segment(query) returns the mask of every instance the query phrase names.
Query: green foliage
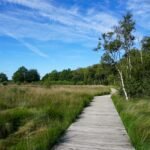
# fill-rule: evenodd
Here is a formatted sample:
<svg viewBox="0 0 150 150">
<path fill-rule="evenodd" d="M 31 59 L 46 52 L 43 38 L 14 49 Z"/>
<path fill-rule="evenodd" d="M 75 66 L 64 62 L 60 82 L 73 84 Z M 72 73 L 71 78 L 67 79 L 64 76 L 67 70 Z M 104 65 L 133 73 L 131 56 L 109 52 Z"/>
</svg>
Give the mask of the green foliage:
<svg viewBox="0 0 150 150">
<path fill-rule="evenodd" d="M 133 32 L 135 29 L 135 21 L 133 20 L 133 16 L 130 12 L 126 12 L 128 13 L 122 17 L 124 18 L 119 22 L 119 28 L 120 29 L 116 28 L 117 29 L 116 33 L 117 32 L 120 34 L 122 42 L 122 46 L 123 48 L 126 52 L 127 55 L 130 51 L 134 43 L 135 38 L 133 34 Z"/>
<path fill-rule="evenodd" d="M 98 47 L 94 50 L 104 50 L 104 53 L 101 59 L 101 64 L 110 67 L 110 72 L 108 72 L 109 76 L 107 78 L 107 83 L 110 84 L 116 84 L 117 75 L 116 71 L 117 69 L 118 73 L 120 80 L 120 93 L 125 95 L 126 99 L 134 97 L 150 96 L 150 37 L 144 37 L 142 41 L 142 45 L 140 50 L 133 48 L 134 47 L 134 43 L 135 37 L 133 33 L 135 30 L 135 23 L 133 19 L 133 17 L 131 13 L 127 13 L 123 18 L 118 24 L 118 26 L 115 26 L 111 33 L 109 32 L 102 34 L 101 38 L 99 38 Z M 105 70 L 105 69 L 101 70 L 104 74 Z"/>
<path fill-rule="evenodd" d="M 104 53 L 101 58 L 101 63 L 105 65 L 108 64 L 106 65 L 114 64 L 114 61 L 109 54 L 110 53 Z"/>
<path fill-rule="evenodd" d="M 150 117 L 149 119 L 150 113 L 150 103 L 149 99 L 144 98 L 140 99 L 132 99 L 129 101 L 128 102 L 124 100 L 125 99 L 117 95 L 115 95 L 112 97 L 115 105 L 120 115 L 128 133 L 134 146 L 135 146 L 136 150 L 149 150 L 150 148 Z"/>
<path fill-rule="evenodd" d="M 127 73 L 125 69 L 123 71 L 125 82 L 125 84 L 129 97 L 137 97 L 150 96 L 150 66 L 150 53 L 144 50 L 141 50 L 133 49 L 130 51 L 130 55 L 132 67 L 130 79 L 128 76 L 128 71 Z M 124 62 L 125 60 L 127 58 L 124 58 L 120 61 Z M 123 68 L 125 68 L 125 66 L 122 62 Z M 144 61 L 141 61 L 141 53 L 142 55 L 142 60 Z"/>
<path fill-rule="evenodd" d="M 23 66 L 21 67 L 15 72 L 13 76 L 13 80 L 16 82 L 25 82 L 26 80 L 28 70 L 24 67 Z"/>
<path fill-rule="evenodd" d="M 38 72 L 36 71 L 38 70 L 32 69 L 28 71 L 27 74 L 26 81 L 29 82 L 35 82 L 40 80 L 40 76 Z"/>
<path fill-rule="evenodd" d="M 150 52 L 150 37 L 144 37 L 142 41 L 142 50 Z"/>
<path fill-rule="evenodd" d="M 13 81 L 17 83 L 22 83 L 29 82 L 29 83 L 31 82 L 35 82 L 40 80 L 40 76 L 38 72 L 36 71 L 38 70 L 33 69 L 29 70 L 27 69 L 23 66 L 19 68 L 13 75 Z"/>
<path fill-rule="evenodd" d="M 8 81 L 4 81 L 5 82 L 1 82 L 3 83 L 1 84 L 5 86 L 8 85 Z"/>
<path fill-rule="evenodd" d="M 59 75 L 59 79 L 57 80 L 66 81 L 71 81 L 71 80 L 73 77 L 72 71 L 70 69 L 66 69 L 64 70 L 60 73 L 59 73 L 58 77 Z"/>
<path fill-rule="evenodd" d="M 8 78 L 6 74 L 2 73 L 0 73 L 0 83 L 1 83 L 5 84 L 8 80 Z"/>
<path fill-rule="evenodd" d="M 108 84 L 112 84 L 116 83 L 116 79 L 115 77 L 116 73 L 115 68 L 109 65 L 101 64 L 97 64 L 86 68 L 80 68 L 76 70 L 69 70 L 71 69 L 64 70 L 60 72 L 56 71 L 52 71 L 51 73 L 45 75 L 42 79 L 43 84 L 47 85 L 46 86 L 54 84 L 66 84 L 70 85 L 73 84 L 77 85 L 90 84 L 102 84 L 106 85 Z M 113 77 L 115 78 L 112 78 Z"/>
</svg>

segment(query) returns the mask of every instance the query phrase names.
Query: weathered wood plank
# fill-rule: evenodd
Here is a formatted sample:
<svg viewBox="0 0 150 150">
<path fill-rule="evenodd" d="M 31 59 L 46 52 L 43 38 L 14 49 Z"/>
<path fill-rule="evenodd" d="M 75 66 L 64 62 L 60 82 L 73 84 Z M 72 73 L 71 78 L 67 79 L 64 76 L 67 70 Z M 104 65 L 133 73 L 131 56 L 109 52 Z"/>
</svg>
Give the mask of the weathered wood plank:
<svg viewBox="0 0 150 150">
<path fill-rule="evenodd" d="M 85 108 L 83 112 L 75 123 L 72 124 L 64 135 L 54 147 L 53 150 L 134 150 L 133 146 L 131 144 L 128 136 L 119 116 L 112 102 L 111 97 L 107 95 L 108 96 L 99 96 L 95 97 L 93 101 L 89 107 Z"/>
</svg>

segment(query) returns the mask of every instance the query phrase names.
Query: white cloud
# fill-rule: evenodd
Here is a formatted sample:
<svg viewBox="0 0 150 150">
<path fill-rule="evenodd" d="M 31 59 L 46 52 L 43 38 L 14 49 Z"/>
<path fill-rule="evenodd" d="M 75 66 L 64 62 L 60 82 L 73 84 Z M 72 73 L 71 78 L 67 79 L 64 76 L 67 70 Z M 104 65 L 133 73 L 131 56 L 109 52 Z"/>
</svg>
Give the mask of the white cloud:
<svg viewBox="0 0 150 150">
<path fill-rule="evenodd" d="M 150 31 L 150 0 L 128 0 L 127 3 L 127 10 L 128 10 L 132 11 L 136 20 L 136 22 L 138 25 L 139 26 L 146 30 Z"/>
<path fill-rule="evenodd" d="M 64 7 L 55 6 L 50 2 L 42 0 L 5 0 L 5 2 L 10 2 L 8 3 L 22 5 L 32 9 L 32 11 L 37 12 L 32 14 L 24 10 L 16 10 L 16 15 L 13 11 L 13 15 L 9 13 L 1 14 L 0 17 L 1 18 L 0 25 L 4 25 L 5 24 L 6 25 L 2 27 L 6 29 L 7 30 L 12 30 L 10 31 L 19 38 L 23 38 L 25 37 L 30 38 L 34 38 L 40 40 L 53 40 L 74 41 L 78 41 L 82 40 L 85 41 L 94 39 L 98 37 L 98 35 L 109 30 L 113 25 L 117 23 L 117 18 L 110 14 L 106 12 L 99 12 L 93 9 L 93 12 L 89 13 L 88 10 L 86 14 L 83 14 L 79 12 L 77 7 L 73 7 L 69 9 L 63 8 Z M 47 22 L 42 23 L 38 20 L 40 19 L 47 20 Z M 1 35 L 2 33 L 2 28 L 0 31 Z M 31 21 L 31 14 L 33 19 Z"/>
</svg>

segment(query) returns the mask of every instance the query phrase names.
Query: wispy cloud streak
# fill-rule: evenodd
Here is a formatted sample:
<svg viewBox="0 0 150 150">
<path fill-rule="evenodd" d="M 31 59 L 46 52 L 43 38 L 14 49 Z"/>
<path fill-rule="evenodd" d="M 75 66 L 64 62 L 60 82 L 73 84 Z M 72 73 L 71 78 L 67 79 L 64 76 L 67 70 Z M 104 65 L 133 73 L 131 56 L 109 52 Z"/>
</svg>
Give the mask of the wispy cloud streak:
<svg viewBox="0 0 150 150">
<path fill-rule="evenodd" d="M 8 36 L 16 40 L 27 48 L 28 48 L 28 50 L 32 51 L 34 53 L 39 56 L 46 58 L 48 57 L 48 55 L 44 53 L 40 50 L 34 46 L 24 40 L 20 38 L 17 38 L 16 36 L 9 32 L 5 32 L 7 36 Z"/>
<path fill-rule="evenodd" d="M 101 11 L 94 8 L 87 8 L 85 12 L 81 12 L 77 5 L 69 8 L 67 8 L 53 4 L 52 1 L 42 0 L 5 0 L 6 5 L 12 4 L 10 5 L 17 5 L 23 6 L 29 9 L 18 9 L 17 7 L 12 11 L 7 10 L 6 12 L 0 14 L 0 25 L 17 37 L 18 39 L 29 38 L 42 41 L 58 40 L 66 42 L 74 42 L 91 43 L 96 40 L 101 33 L 106 32 L 111 30 L 111 27 L 117 24 L 119 19 L 116 17 L 115 13 L 111 13 L 111 11 Z M 124 9 L 132 11 L 136 20 L 138 26 L 148 31 L 150 27 L 150 5 L 149 0 L 129 0 L 126 2 L 124 2 Z M 0 34 L 4 34 L 1 28 L 0 30 Z M 27 45 L 30 47 L 29 45 L 24 43 L 24 45 Z M 1 1 L 4 2 L 4 0 Z"/>
<path fill-rule="evenodd" d="M 94 39 L 98 37 L 98 36 L 101 32 L 105 32 L 112 29 L 110 28 L 117 23 L 118 19 L 111 14 L 107 12 L 101 12 L 93 9 L 93 11 L 88 10 L 84 14 L 78 11 L 78 7 L 73 7 L 69 9 L 67 8 L 55 6 L 50 2 L 52 1 L 38 0 L 32 0 L 34 1 L 26 0 L 5 0 L 5 4 L 7 2 L 11 4 L 16 4 L 24 6 L 30 8 L 33 12 L 37 12 L 32 14 L 30 13 L 28 16 L 29 10 L 28 12 L 24 12 L 22 13 L 19 9 L 18 11 L 18 15 L 17 15 L 12 16 L 12 14 L 6 15 L 14 20 L 15 19 L 16 26 L 18 26 L 18 22 L 20 25 L 19 18 L 22 23 L 22 20 L 24 24 L 25 25 L 18 29 L 19 31 L 15 34 L 21 33 L 22 35 L 19 36 L 30 36 L 30 38 L 36 38 L 40 40 L 43 38 L 43 39 L 50 40 L 56 40 L 71 41 L 76 40 L 74 41 L 83 40 L 89 40 L 92 38 Z M 29 35 L 25 34 L 23 34 L 26 29 L 27 30 L 28 30 Z M 42 20 L 46 20 L 47 21 L 41 24 L 40 19 Z M 23 20 L 23 19 L 21 15 L 23 14 L 25 15 L 22 15 L 27 17 Z M 35 20 L 27 19 L 31 17 L 35 19 Z M 6 17 L 5 15 L 5 20 L 8 21 Z M 34 26 L 33 28 L 29 27 L 31 26 L 29 25 Z M 37 36 L 38 33 L 41 36 Z M 36 26 L 33 25 L 36 24 Z"/>
</svg>

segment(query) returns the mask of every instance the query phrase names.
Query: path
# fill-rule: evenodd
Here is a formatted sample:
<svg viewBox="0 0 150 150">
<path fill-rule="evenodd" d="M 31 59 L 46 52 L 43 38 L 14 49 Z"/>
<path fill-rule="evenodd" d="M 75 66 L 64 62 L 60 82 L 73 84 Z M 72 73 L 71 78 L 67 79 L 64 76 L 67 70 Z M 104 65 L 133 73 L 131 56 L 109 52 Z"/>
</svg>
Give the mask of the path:
<svg viewBox="0 0 150 150">
<path fill-rule="evenodd" d="M 134 149 L 131 145 L 128 136 L 119 116 L 109 95 L 105 96 L 99 96 L 95 97 L 93 101 L 89 107 L 85 108 L 79 119 L 74 123 L 70 126 L 65 135 L 60 139 L 59 144 L 58 144 L 52 149 L 57 150 L 134 150 Z"/>
</svg>

